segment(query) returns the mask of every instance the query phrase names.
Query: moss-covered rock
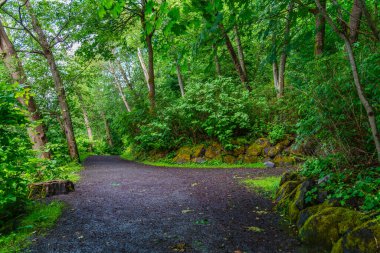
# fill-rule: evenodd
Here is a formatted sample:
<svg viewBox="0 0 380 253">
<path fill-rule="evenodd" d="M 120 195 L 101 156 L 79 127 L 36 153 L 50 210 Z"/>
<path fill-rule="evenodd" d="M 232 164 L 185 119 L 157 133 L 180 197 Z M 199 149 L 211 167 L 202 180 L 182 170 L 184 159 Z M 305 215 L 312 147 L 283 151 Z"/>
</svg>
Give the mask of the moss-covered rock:
<svg viewBox="0 0 380 253">
<path fill-rule="evenodd" d="M 248 155 L 244 156 L 242 161 L 245 163 L 255 163 L 260 161 L 260 158 L 256 156 L 246 156 Z"/>
<path fill-rule="evenodd" d="M 335 243 L 339 240 L 341 236 L 358 226 L 363 222 L 364 215 L 362 213 L 345 208 L 341 207 L 327 207 L 319 211 L 308 219 L 306 221 L 299 231 L 300 238 L 304 243 L 308 244 L 312 244 L 319 245 L 327 249 L 331 249 L 334 243 Z"/>
<path fill-rule="evenodd" d="M 276 194 L 275 198 L 278 203 L 280 200 L 285 198 L 286 197 L 290 197 L 288 196 L 300 183 L 300 181 L 288 181 L 284 183 L 283 183 L 279 188 L 276 193 Z"/>
<path fill-rule="evenodd" d="M 235 157 L 231 155 L 226 155 L 224 156 L 223 157 L 223 162 L 230 164 L 232 164 L 236 163 L 236 157 Z"/>
<path fill-rule="evenodd" d="M 298 229 L 300 229 L 310 217 L 321 211 L 323 209 L 334 206 L 332 202 L 327 201 L 321 204 L 312 206 L 304 209 L 300 211 L 297 222 L 296 224 Z"/>
<path fill-rule="evenodd" d="M 190 162 L 192 157 L 193 151 L 191 147 L 185 146 L 183 147 L 182 147 L 177 151 L 177 155 L 173 158 L 173 161 L 179 163 L 183 163 Z"/>
<path fill-rule="evenodd" d="M 290 156 L 286 156 L 278 155 L 273 159 L 273 163 L 274 162 L 276 166 L 290 166 L 294 164 L 295 164 L 296 161 L 294 157 Z"/>
<path fill-rule="evenodd" d="M 232 153 L 233 155 L 237 157 L 241 155 L 244 155 L 246 152 L 246 150 L 244 146 L 240 146 L 240 147 L 234 149 Z"/>
<path fill-rule="evenodd" d="M 192 148 L 192 152 L 193 158 L 197 158 L 202 157 L 205 155 L 205 150 L 206 152 L 205 146 L 204 144 L 201 144 L 197 145 Z"/>
<path fill-rule="evenodd" d="M 218 143 L 216 142 L 214 142 L 206 148 L 205 153 L 205 157 L 210 160 L 213 159 L 221 159 L 221 155 L 223 150 L 222 146 Z"/>
<path fill-rule="evenodd" d="M 265 138 L 260 138 L 256 140 L 255 143 L 256 144 L 262 147 L 263 149 L 271 146 L 270 143 L 269 139 Z"/>
<path fill-rule="evenodd" d="M 280 182 L 280 186 L 284 184 L 285 182 L 290 181 L 301 181 L 301 178 L 297 172 L 285 172 L 282 176 Z"/>
<path fill-rule="evenodd" d="M 255 143 L 251 145 L 250 145 L 247 150 L 246 153 L 247 157 L 248 156 L 256 157 L 261 155 L 264 147 L 263 147 L 256 143 Z"/>
<path fill-rule="evenodd" d="M 173 161 L 177 163 L 186 163 L 191 161 L 191 155 L 189 154 L 178 154 L 174 159 L 173 157 Z"/>
<path fill-rule="evenodd" d="M 376 253 L 380 252 L 380 221 L 376 220 L 372 220 L 361 225 L 356 228 L 350 232 L 346 234 L 336 243 L 334 245 L 331 253 Z"/>
</svg>

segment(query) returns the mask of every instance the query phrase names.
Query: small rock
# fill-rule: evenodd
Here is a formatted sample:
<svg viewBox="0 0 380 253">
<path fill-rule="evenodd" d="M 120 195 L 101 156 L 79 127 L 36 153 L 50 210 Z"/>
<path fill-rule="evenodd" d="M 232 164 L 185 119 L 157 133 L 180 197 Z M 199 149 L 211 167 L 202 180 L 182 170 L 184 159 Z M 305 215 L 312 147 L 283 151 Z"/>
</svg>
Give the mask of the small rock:
<svg viewBox="0 0 380 253">
<path fill-rule="evenodd" d="M 264 162 L 264 163 L 267 168 L 274 168 L 275 166 L 275 164 L 274 163 L 270 161 L 268 161 Z"/>
<path fill-rule="evenodd" d="M 318 184 L 321 184 L 328 181 L 330 179 L 330 175 L 328 175 L 324 177 L 319 179 L 318 182 Z"/>
</svg>

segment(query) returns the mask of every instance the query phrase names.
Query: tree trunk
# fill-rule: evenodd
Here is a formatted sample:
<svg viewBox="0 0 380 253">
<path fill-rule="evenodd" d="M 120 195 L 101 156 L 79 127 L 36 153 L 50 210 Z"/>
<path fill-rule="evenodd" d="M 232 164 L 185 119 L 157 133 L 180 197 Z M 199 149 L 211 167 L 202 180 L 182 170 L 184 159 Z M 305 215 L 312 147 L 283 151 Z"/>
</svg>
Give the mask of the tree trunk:
<svg viewBox="0 0 380 253">
<path fill-rule="evenodd" d="M 364 90 L 361 84 L 359 76 L 356 62 L 355 57 L 349 37 L 345 34 L 340 31 L 334 23 L 332 19 L 322 7 L 320 0 L 314 0 L 318 8 L 324 16 L 326 20 L 330 25 L 334 31 L 344 42 L 348 55 L 351 68 L 355 86 L 360 100 L 362 104 L 366 111 L 371 131 L 373 137 L 378 159 L 380 163 L 380 136 L 378 128 L 374 111 L 367 98 L 366 97 Z"/>
<path fill-rule="evenodd" d="M 83 99 L 82 95 L 79 92 L 78 95 L 79 100 L 83 115 L 85 125 L 87 132 L 88 137 L 91 142 L 93 141 L 93 135 L 89 119 L 88 115 Z"/>
<path fill-rule="evenodd" d="M 155 107 L 155 84 L 154 65 L 154 55 L 152 43 L 152 34 L 150 34 L 146 36 L 146 40 L 148 51 L 148 74 L 149 94 L 149 98 L 151 106 L 150 110 L 153 112 Z"/>
<path fill-rule="evenodd" d="M 237 46 L 238 55 L 241 68 L 245 76 L 247 76 L 246 68 L 245 63 L 244 57 L 244 53 L 241 42 L 239 34 L 238 27 L 235 25 L 234 27 L 235 39 Z"/>
<path fill-rule="evenodd" d="M 214 54 L 214 56 L 215 68 L 217 76 L 221 76 L 221 68 L 218 55 L 218 49 L 216 45 L 214 43 L 212 47 L 213 48 Z"/>
<path fill-rule="evenodd" d="M 38 43 L 41 47 L 43 51 L 44 56 L 47 61 L 53 78 L 60 108 L 62 114 L 62 118 L 65 130 L 65 134 L 71 159 L 79 160 L 79 155 L 74 133 L 73 128 L 70 112 L 68 104 L 66 100 L 66 96 L 64 86 L 52 52 L 50 46 L 46 37 L 36 17 L 33 12 L 32 6 L 30 5 L 30 1 L 26 1 L 25 5 L 28 10 L 31 20 L 33 29 L 37 34 Z"/>
<path fill-rule="evenodd" d="M 110 129 L 108 121 L 104 113 L 105 112 L 101 112 L 101 115 L 103 119 L 106 133 L 106 137 L 108 145 L 112 148 L 113 147 L 113 143 Z"/>
<path fill-rule="evenodd" d="M 239 76 L 242 83 L 244 84 L 248 91 L 250 91 L 252 90 L 249 84 L 247 76 L 245 75 L 241 67 L 239 60 L 235 51 L 233 47 L 230 39 L 225 29 L 223 24 L 219 24 L 219 27 L 222 33 L 225 40 L 226 46 L 230 54 L 232 60 L 234 64 L 236 70 Z"/>
<path fill-rule="evenodd" d="M 130 107 L 127 101 L 121 86 L 119 79 L 118 79 L 115 71 L 111 63 L 110 64 L 110 70 L 112 75 L 113 75 L 115 82 L 115 86 L 119 92 L 119 93 L 126 108 L 128 112 L 132 112 L 131 111 Z"/>
<path fill-rule="evenodd" d="M 138 50 L 138 56 L 142 70 L 143 70 L 144 76 L 147 84 L 148 92 L 150 89 L 149 82 L 149 78 L 147 69 L 143 58 L 142 53 L 139 47 Z"/>
<path fill-rule="evenodd" d="M 377 0 L 375 3 L 375 19 L 373 19 L 366 6 L 365 0 L 359 0 L 359 2 L 361 6 L 362 11 L 366 19 L 367 23 L 373 34 L 375 39 L 379 42 L 380 40 L 380 33 L 377 27 L 377 21 L 378 17 L 377 10 Z"/>
<path fill-rule="evenodd" d="M 178 80 L 179 85 L 181 94 L 182 98 L 183 97 L 185 96 L 184 87 L 183 80 L 181 72 L 179 63 L 178 62 L 177 60 L 176 64 L 176 68 Z"/>
<path fill-rule="evenodd" d="M 22 106 L 26 107 L 28 111 L 28 117 L 31 123 L 36 123 L 36 127 L 28 127 L 28 134 L 33 145 L 33 149 L 37 152 L 40 157 L 46 159 L 50 159 L 51 155 L 49 151 L 45 151 L 47 140 L 45 126 L 41 122 L 42 117 L 39 112 L 33 96 L 28 93 L 21 97 L 17 98 Z M 14 82 L 24 86 L 25 89 L 29 88 L 27 84 L 27 80 L 25 74 L 22 64 L 18 57 L 17 53 L 6 32 L 0 19 L 0 50 L 5 65 L 8 71 L 9 71 Z"/>
<path fill-rule="evenodd" d="M 315 56 L 322 55 L 323 53 L 325 40 L 326 22 L 326 21 L 323 15 L 318 11 L 315 14 L 315 20 L 316 24 L 315 26 L 316 30 L 315 41 L 315 53 L 314 51 Z M 326 9 L 326 0 L 322 0 L 321 3 L 323 8 Z"/>
<path fill-rule="evenodd" d="M 278 77 L 279 79 L 278 65 L 277 60 L 274 60 L 272 64 L 273 70 L 274 86 L 275 89 L 278 94 L 279 91 L 279 82 Z"/>
<path fill-rule="evenodd" d="M 362 14 L 362 10 L 360 2 L 360 0 L 354 0 L 354 1 L 350 16 L 350 21 L 349 25 L 350 33 L 349 39 L 351 44 L 357 42 L 359 33 L 361 18 Z"/>
<path fill-rule="evenodd" d="M 375 145 L 377 152 L 378 160 L 380 163 L 380 136 L 376 121 L 376 119 L 374 111 L 367 98 L 366 97 L 364 90 L 361 84 L 357 68 L 357 66 L 353 50 L 351 44 L 350 38 L 346 38 L 345 41 L 345 46 L 348 54 L 351 67 L 355 85 L 359 97 L 361 102 L 363 105 L 366 111 L 372 134 L 374 139 Z"/>
<path fill-rule="evenodd" d="M 285 29 L 284 40 L 284 44 L 283 49 L 281 54 L 279 70 L 278 87 L 278 97 L 282 97 L 284 95 L 285 79 L 285 72 L 286 62 L 288 55 L 288 49 L 290 41 L 290 35 L 291 21 L 294 4 L 295 3 L 291 2 L 290 3 L 288 7 L 288 12 Z"/>
<path fill-rule="evenodd" d="M 133 90 L 133 88 L 132 84 L 129 80 L 127 76 L 126 72 L 122 66 L 120 61 L 116 59 L 116 63 L 120 72 L 122 76 L 124 81 L 129 89 L 132 90 Z"/>
</svg>

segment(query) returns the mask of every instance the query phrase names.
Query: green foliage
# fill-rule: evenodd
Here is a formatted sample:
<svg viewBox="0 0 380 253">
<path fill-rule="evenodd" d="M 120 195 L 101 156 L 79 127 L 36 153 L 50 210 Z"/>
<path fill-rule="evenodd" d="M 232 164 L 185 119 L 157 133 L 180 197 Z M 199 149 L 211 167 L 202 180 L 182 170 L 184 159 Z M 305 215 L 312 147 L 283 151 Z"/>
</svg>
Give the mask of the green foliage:
<svg viewBox="0 0 380 253">
<path fill-rule="evenodd" d="M 268 135 L 269 138 L 271 143 L 274 144 L 284 139 L 285 135 L 286 135 L 285 128 L 283 126 L 279 125 L 274 125 Z"/>
<path fill-rule="evenodd" d="M 313 187 L 307 194 L 306 201 L 309 202 L 313 202 L 317 197 L 319 192 L 324 191 L 328 193 L 328 198 L 339 201 L 342 206 L 352 206 L 364 211 L 375 211 L 380 209 L 379 195 L 380 181 L 380 167 L 373 167 L 362 169 L 360 167 L 344 169 L 344 163 L 336 157 L 330 156 L 325 158 L 316 158 L 308 160 L 304 165 L 301 174 L 310 178 L 321 179 L 325 178 L 324 182 Z"/>
<path fill-rule="evenodd" d="M 52 227 L 61 214 L 64 205 L 62 203 L 54 201 L 47 205 L 38 203 L 32 204 L 27 208 L 29 214 L 21 219 L 18 226 L 14 231 L 9 234 L 5 235 L 0 235 L 0 253 L 15 252 L 19 252 L 28 246 L 32 242 L 28 239 L 33 235 L 39 235 L 47 231 L 47 229 Z"/>
</svg>

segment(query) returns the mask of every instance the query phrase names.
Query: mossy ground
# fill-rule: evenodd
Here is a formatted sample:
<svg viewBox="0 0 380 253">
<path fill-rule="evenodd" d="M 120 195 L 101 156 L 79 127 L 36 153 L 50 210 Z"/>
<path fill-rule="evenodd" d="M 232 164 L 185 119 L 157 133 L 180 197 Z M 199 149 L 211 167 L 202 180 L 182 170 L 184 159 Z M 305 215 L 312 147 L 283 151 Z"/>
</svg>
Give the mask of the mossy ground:
<svg viewBox="0 0 380 253">
<path fill-rule="evenodd" d="M 264 194 L 273 198 L 274 198 L 276 192 L 279 186 L 280 181 L 282 177 L 276 176 L 273 176 L 269 177 L 251 178 L 242 180 L 242 182 L 245 186 L 254 191 Z"/>
<path fill-rule="evenodd" d="M 64 205 L 63 203 L 54 201 L 49 204 L 36 203 L 29 207 L 28 214 L 19 221 L 19 224 L 15 230 L 9 234 L 5 235 L 0 235 L 0 253 L 19 252 L 28 246 L 31 242 L 30 237 L 43 234 L 47 231 L 46 230 L 52 227 L 60 216 L 62 212 Z"/>
</svg>

